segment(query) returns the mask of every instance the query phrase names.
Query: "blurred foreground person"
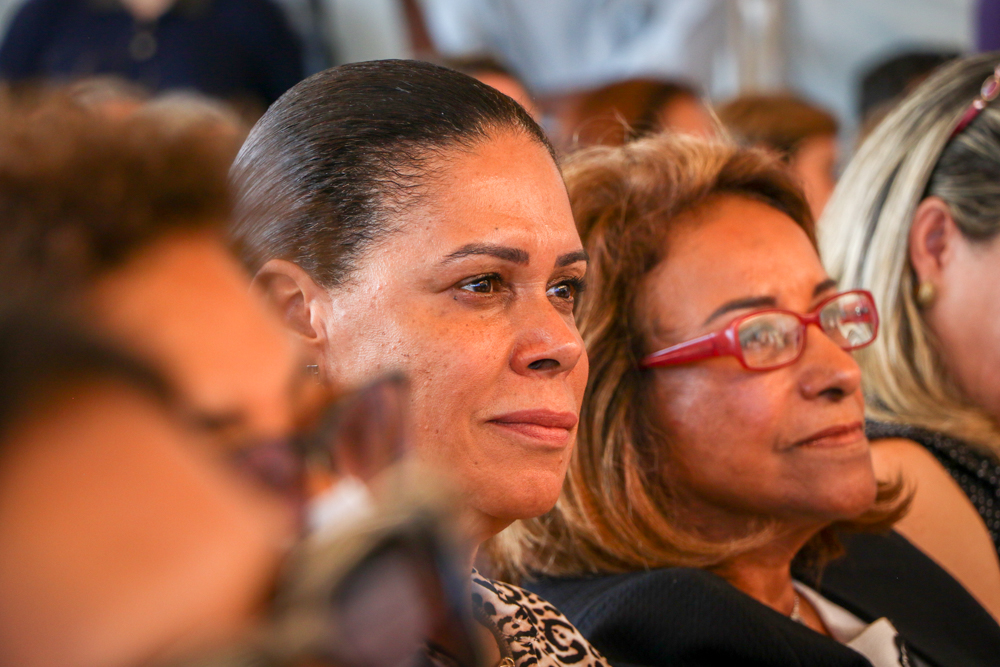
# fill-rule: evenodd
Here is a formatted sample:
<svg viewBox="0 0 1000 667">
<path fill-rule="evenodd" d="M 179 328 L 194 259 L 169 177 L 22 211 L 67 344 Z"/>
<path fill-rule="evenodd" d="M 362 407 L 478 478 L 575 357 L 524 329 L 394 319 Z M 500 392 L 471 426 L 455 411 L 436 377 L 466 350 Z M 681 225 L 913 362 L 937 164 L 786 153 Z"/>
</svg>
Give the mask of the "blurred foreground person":
<svg viewBox="0 0 1000 667">
<path fill-rule="evenodd" d="M 836 171 L 838 159 L 838 124 L 836 118 L 827 111 L 791 95 L 746 95 L 728 102 L 718 110 L 719 119 L 741 144 L 766 148 L 778 152 L 787 163 L 796 180 L 800 183 L 815 219 L 819 218 L 836 184 Z"/>
<path fill-rule="evenodd" d="M 821 248 L 832 275 L 844 286 L 869 289 L 882 309 L 883 335 L 859 357 L 864 375 L 876 472 L 884 480 L 902 472 L 916 484 L 912 512 L 899 523 L 899 530 L 952 573 L 1000 619 L 1000 389 L 1000 217 L 1000 109 L 993 100 L 1000 89 L 996 53 L 951 63 L 922 84 L 879 125 L 849 164 L 820 225 Z"/>
<path fill-rule="evenodd" d="M 246 482 L 238 468 L 177 415 L 175 398 L 156 374 L 61 322 L 51 321 L 32 311 L 0 314 L 0 582 L 0 664 L 33 667 L 137 667 L 144 665 L 252 667 L 400 667 L 414 664 L 431 629 L 450 634 L 458 648 L 456 665 L 481 667 L 467 597 L 463 596 L 448 494 L 416 470 L 382 468 L 380 502 L 365 523 L 330 537 L 303 543 L 286 559 L 282 513 L 272 497 Z M 338 407 L 335 420 L 310 437 L 350 443 L 352 457 L 371 458 L 394 451 L 401 413 L 394 385 L 383 381 Z"/>
<path fill-rule="evenodd" d="M 552 151 L 540 128 L 521 106 L 492 88 L 456 71 L 414 61 L 376 61 L 333 68 L 305 80 L 282 97 L 255 126 L 234 165 L 233 176 L 240 197 L 233 235 L 242 257 L 304 347 L 324 384 L 354 388 L 383 373 L 396 371 L 410 378 L 414 458 L 451 479 L 460 490 L 459 510 L 472 540 L 462 559 L 471 579 L 466 593 L 473 601 L 490 664 L 515 666 L 604 665 L 603 659 L 550 604 L 515 587 L 483 579 L 471 569 L 477 545 L 516 520 L 544 514 L 557 500 L 574 444 L 580 404 L 587 375 L 587 361 L 572 311 L 588 265 Z M 445 632 L 433 636 L 430 658 L 446 663 L 455 657 L 454 641 Z"/>
<path fill-rule="evenodd" d="M 164 383 L 151 372 L 102 345 L 78 335 L 63 322 L 51 322 L 33 312 L 0 316 L 0 553 L 0 664 L 21 666 L 108 667 L 144 664 L 217 644 L 242 631 L 262 607 L 288 540 L 285 509 L 270 495 L 226 469 L 216 450 L 176 419 L 172 398 Z"/>
<path fill-rule="evenodd" d="M 615 83 L 581 95 L 568 104 L 560 119 L 561 144 L 567 149 L 598 144 L 614 146 L 655 132 L 668 131 L 709 137 L 715 134 L 715 122 L 695 89 L 684 83 L 646 79 L 632 79 Z"/>
<path fill-rule="evenodd" d="M 592 265 L 592 285 L 577 309 L 592 368 L 581 417 L 581 439 L 556 510 L 501 537 L 506 568 L 538 579 L 526 585 L 560 606 L 613 664 L 662 665 L 988 665 L 1000 650 L 1000 627 L 954 579 L 900 536 L 863 534 L 888 530 L 908 506 L 901 481 L 877 482 L 865 433 L 860 371 L 850 352 L 873 343 L 879 316 L 867 291 L 840 292 L 819 263 L 808 205 L 780 162 L 768 153 L 683 137 L 659 136 L 616 148 L 594 148 L 574 156 L 564 168 L 571 200 Z M 842 551 L 841 534 L 847 559 L 826 565 Z"/>
<path fill-rule="evenodd" d="M 278 441 L 290 433 L 318 387 L 299 362 L 298 351 L 266 304 L 249 291 L 249 279 L 224 243 L 222 234 L 232 212 L 226 179 L 237 137 L 213 118 L 166 122 L 161 111 L 141 109 L 122 116 L 104 113 L 100 108 L 86 108 L 55 94 L 0 105 L 0 262 L 0 279 L 6 300 L 35 300 L 40 292 L 52 307 L 82 319 L 162 371 L 181 394 L 188 418 L 226 447 L 239 448 L 250 442 Z"/>
</svg>

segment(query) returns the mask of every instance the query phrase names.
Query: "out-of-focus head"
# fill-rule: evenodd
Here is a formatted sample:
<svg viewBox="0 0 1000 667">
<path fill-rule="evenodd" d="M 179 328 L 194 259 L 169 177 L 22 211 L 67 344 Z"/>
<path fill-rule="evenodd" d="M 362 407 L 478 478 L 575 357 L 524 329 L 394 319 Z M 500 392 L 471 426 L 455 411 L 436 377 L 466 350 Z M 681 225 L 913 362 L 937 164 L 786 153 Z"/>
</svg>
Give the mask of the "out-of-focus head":
<svg viewBox="0 0 1000 667">
<path fill-rule="evenodd" d="M 962 53 L 946 50 L 905 50 L 878 61 L 861 74 L 858 95 L 858 114 L 861 119 L 860 136 L 865 138 L 906 95 L 910 93 L 936 69 L 960 57 Z"/>
<path fill-rule="evenodd" d="M 562 121 L 562 131 L 568 144 L 576 146 L 604 145 L 615 146 L 652 133 L 664 131 L 708 137 L 716 133 L 715 122 L 695 89 L 686 83 L 645 79 L 631 79 L 612 84 L 585 94 L 572 106 Z"/>
<path fill-rule="evenodd" d="M 819 218 L 836 184 L 835 174 L 838 158 L 838 147 L 837 143 L 838 125 L 836 118 L 829 112 L 794 96 L 786 94 L 764 95 L 744 95 L 727 103 L 718 110 L 719 119 L 741 144 L 762 147 L 778 152 L 788 164 L 790 169 L 801 185 L 815 220 Z"/>
<path fill-rule="evenodd" d="M 986 54 L 949 64 L 917 88 L 872 133 L 849 164 L 822 220 L 819 237 L 830 272 L 842 285 L 863 287 L 873 292 L 883 314 L 883 335 L 860 356 L 872 410 L 880 418 L 917 424 L 994 447 L 1000 447 L 1000 385 L 994 372 L 1000 362 L 1000 109 L 994 100 L 954 137 L 957 124 L 984 89 L 992 85 L 998 54 Z"/>
<path fill-rule="evenodd" d="M 0 264 L 9 298 L 21 286 L 29 293 L 45 290 L 51 300 L 95 325 L 156 365 L 179 387 L 194 418 L 231 443 L 288 433 L 293 417 L 293 390 L 306 382 L 291 341 L 263 301 L 249 293 L 249 279 L 223 242 L 223 231 L 232 211 L 226 174 L 236 148 L 233 135 L 221 130 L 217 118 L 168 123 L 154 110 L 112 115 L 55 94 L 21 102 L 12 101 L 0 110 L 0 212 L 4 225 Z"/>
<path fill-rule="evenodd" d="M 570 159 L 564 169 L 574 213 L 592 262 L 590 286 L 576 312 L 590 357 L 591 375 L 583 406 L 579 446 L 569 471 L 564 495 L 551 515 L 530 525 L 509 554 L 519 554 L 528 569 L 567 574 L 677 565 L 712 566 L 771 537 L 768 526 L 814 533 L 818 555 L 830 554 L 827 527 L 833 524 L 886 519 L 884 508 L 872 512 L 877 490 L 865 433 L 859 369 L 850 355 L 816 325 L 806 327 L 800 357 L 782 367 L 765 371 L 748 370 L 733 356 L 707 358 L 678 365 L 643 369 L 642 360 L 654 352 L 720 331 L 738 317 L 773 308 L 808 314 L 836 291 L 817 257 L 808 205 L 777 158 L 763 152 L 685 137 L 658 136 L 615 148 L 591 148 Z"/>
<path fill-rule="evenodd" d="M 444 65 L 470 76 L 510 97 L 520 104 L 537 122 L 541 119 L 541 113 L 531 95 L 521 80 L 508 69 L 491 57 L 486 56 L 461 59 L 452 59 L 445 61 Z"/>
<path fill-rule="evenodd" d="M 563 183 L 545 135 L 523 108 L 495 90 L 459 72 L 413 61 L 381 61 L 337 67 L 305 80 L 282 97 L 253 129 L 232 170 L 240 197 L 233 237 L 244 259 L 310 353 L 325 383 L 353 387 L 390 371 L 408 376 L 417 457 L 455 476 L 482 534 L 494 532 L 516 519 L 542 514 L 556 501 L 574 442 L 587 365 L 572 308 L 587 265 Z"/>
<path fill-rule="evenodd" d="M 172 395 L 156 376 L 104 346 L 78 334 L 72 326 L 36 314 L 0 315 L 0 556 L 0 663 L 25 666 L 110 667 L 143 664 L 228 641 L 248 628 L 266 598 L 289 536 L 285 508 L 226 468 L 218 449 L 177 420 Z"/>
</svg>

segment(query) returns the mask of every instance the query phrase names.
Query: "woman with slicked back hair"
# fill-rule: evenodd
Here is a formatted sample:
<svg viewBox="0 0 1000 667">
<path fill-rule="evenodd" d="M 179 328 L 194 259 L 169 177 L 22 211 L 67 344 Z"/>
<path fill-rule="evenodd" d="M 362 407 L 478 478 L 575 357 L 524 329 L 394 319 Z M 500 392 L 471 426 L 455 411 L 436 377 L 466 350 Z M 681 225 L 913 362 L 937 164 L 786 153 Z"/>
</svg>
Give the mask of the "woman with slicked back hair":
<svg viewBox="0 0 1000 667">
<path fill-rule="evenodd" d="M 410 410 L 416 459 L 448 474 L 458 487 L 472 542 L 477 545 L 518 519 L 536 517 L 554 506 L 573 447 L 588 364 L 572 310 L 588 265 L 552 149 L 537 123 L 512 99 L 459 72 L 415 61 L 376 61 L 333 68 L 301 82 L 276 102 L 252 131 L 232 170 L 239 197 L 233 237 L 257 284 L 279 308 L 288 326 L 304 342 L 320 382 L 351 387 L 387 372 L 402 372 L 411 382 Z M 549 604 L 520 589 L 484 579 L 473 572 L 471 596 L 494 660 L 510 666 L 603 665 L 602 656 Z M 431 654 L 447 663 L 447 637 L 432 637 Z M 476 550 L 467 552 L 470 571 Z"/>
<path fill-rule="evenodd" d="M 1000 365 L 1000 103 L 994 100 L 1000 87 L 1000 56 L 994 52 L 954 62 L 926 80 L 884 120 L 866 140 L 846 170 L 819 225 L 821 248 L 831 274 L 845 287 L 861 287 L 873 292 L 883 317 L 883 332 L 872 346 L 860 353 L 876 471 L 883 479 L 901 471 L 915 483 L 913 509 L 899 524 L 899 530 L 955 575 L 995 616 L 1000 619 L 1000 383 L 996 372 Z"/>
</svg>

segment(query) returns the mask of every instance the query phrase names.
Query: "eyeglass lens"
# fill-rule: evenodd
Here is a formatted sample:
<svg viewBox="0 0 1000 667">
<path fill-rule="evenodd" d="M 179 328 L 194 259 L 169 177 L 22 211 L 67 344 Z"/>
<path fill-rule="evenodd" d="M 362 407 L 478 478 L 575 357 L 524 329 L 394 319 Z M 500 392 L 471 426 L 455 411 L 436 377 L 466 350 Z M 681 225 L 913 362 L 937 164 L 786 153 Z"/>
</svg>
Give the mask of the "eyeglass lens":
<svg viewBox="0 0 1000 667">
<path fill-rule="evenodd" d="M 850 293 L 842 295 L 825 305 L 819 314 L 821 327 L 834 342 L 844 349 L 850 350 L 870 343 L 875 335 L 875 327 L 874 306 L 865 294 Z"/>
<path fill-rule="evenodd" d="M 766 368 L 782 364 L 792 360 L 799 354 L 803 341 L 803 329 L 799 320 L 790 314 L 774 313 L 764 313 L 746 318 L 738 327 L 738 336 L 745 363 L 751 368 Z"/>
<path fill-rule="evenodd" d="M 799 319 L 792 314 L 770 312 L 749 316 L 740 323 L 737 333 L 744 360 L 747 366 L 754 369 L 767 369 L 791 362 L 798 356 L 804 343 L 805 329 Z M 820 325 L 824 331 L 837 345 L 846 350 L 855 349 L 871 342 L 875 334 L 875 308 L 866 296 L 861 294 L 844 294 L 824 305 L 819 314 Z"/>
</svg>

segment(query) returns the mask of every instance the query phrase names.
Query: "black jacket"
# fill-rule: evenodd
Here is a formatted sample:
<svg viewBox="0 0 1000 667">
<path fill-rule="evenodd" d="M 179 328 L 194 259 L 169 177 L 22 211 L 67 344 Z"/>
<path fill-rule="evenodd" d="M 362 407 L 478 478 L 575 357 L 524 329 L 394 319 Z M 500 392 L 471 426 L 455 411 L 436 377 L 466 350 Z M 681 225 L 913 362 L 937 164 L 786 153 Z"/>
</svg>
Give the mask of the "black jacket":
<svg viewBox="0 0 1000 667">
<path fill-rule="evenodd" d="M 542 578 L 525 586 L 556 606 L 617 667 L 672 667 L 730 665 L 781 667 L 867 667 L 871 664 L 860 654 L 793 621 L 748 596 L 710 572 L 690 568 L 671 568 L 584 578 Z M 888 616 L 904 639 L 914 662 L 945 667 L 971 667 L 1000 664 L 1000 626 L 952 577 L 899 535 L 856 535 L 846 542 L 848 554 L 827 567 L 817 587 L 824 596 L 868 622 Z M 803 572 L 797 576 L 816 586 Z"/>
</svg>

